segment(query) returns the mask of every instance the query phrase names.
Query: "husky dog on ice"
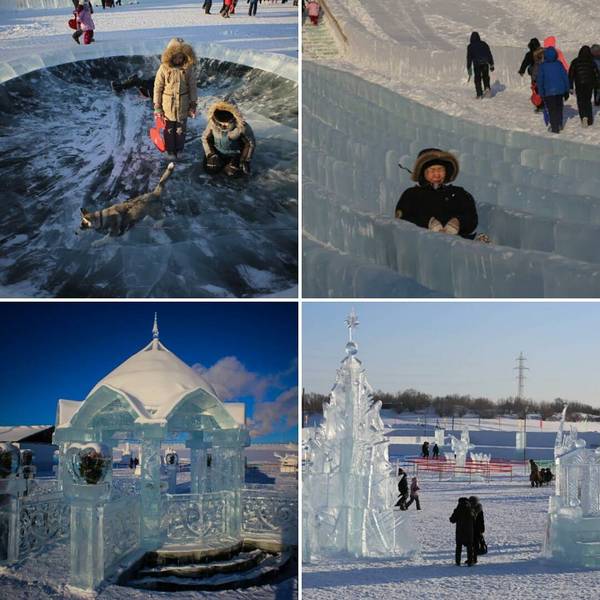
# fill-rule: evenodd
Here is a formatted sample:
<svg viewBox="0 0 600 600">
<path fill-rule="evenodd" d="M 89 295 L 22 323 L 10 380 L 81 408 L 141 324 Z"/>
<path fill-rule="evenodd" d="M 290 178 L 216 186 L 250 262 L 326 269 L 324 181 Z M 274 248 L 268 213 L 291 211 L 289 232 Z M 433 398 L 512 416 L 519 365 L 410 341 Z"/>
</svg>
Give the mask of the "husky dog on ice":
<svg viewBox="0 0 600 600">
<path fill-rule="evenodd" d="M 88 211 L 82 207 L 80 229 L 93 229 L 97 231 L 107 232 L 114 236 L 121 235 L 138 221 L 149 215 L 155 218 L 159 218 L 162 208 L 159 200 L 164 184 L 175 168 L 175 164 L 171 161 L 153 191 L 135 197 L 118 204 L 115 204 L 98 211 Z"/>
</svg>

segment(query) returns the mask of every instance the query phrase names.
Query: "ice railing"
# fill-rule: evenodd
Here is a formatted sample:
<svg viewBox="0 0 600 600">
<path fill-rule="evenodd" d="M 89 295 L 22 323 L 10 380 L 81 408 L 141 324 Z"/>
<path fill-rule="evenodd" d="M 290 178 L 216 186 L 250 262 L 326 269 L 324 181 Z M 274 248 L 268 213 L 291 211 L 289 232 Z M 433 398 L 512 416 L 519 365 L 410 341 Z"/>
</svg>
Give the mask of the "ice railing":
<svg viewBox="0 0 600 600">
<path fill-rule="evenodd" d="M 71 49 L 49 50 L 38 54 L 32 53 L 25 56 L 0 62 L 0 83 L 36 70 L 72 62 L 119 56 L 150 56 L 162 54 L 167 39 L 156 38 L 151 40 L 113 41 L 109 44 L 92 44 Z M 231 48 L 219 44 L 196 41 L 193 34 L 186 37 L 186 41 L 190 42 L 198 56 L 206 58 L 229 62 L 263 70 L 293 81 L 298 80 L 298 61 L 292 57 L 273 53 L 262 53 L 256 50 Z"/>
<path fill-rule="evenodd" d="M 104 506 L 104 526 L 103 531 L 104 565 L 106 570 L 115 565 L 125 555 L 139 546 L 140 542 L 140 534 L 141 514 L 140 497 L 125 496 L 109 502 Z"/>
<path fill-rule="evenodd" d="M 241 502 L 242 508 L 242 534 L 281 542 L 287 544 L 297 544 L 298 520 L 298 505 L 297 494 L 285 494 L 277 490 L 257 489 L 253 486 L 252 488 L 243 488 Z"/>
<path fill-rule="evenodd" d="M 313 238 L 367 264 L 374 264 L 397 272 L 443 294 L 461 296 L 597 296 L 600 291 L 600 249 L 595 241 L 600 233 L 600 156 L 593 147 L 560 140 L 556 141 L 469 123 L 423 106 L 392 91 L 349 74 L 306 63 L 304 70 L 304 227 Z M 462 165 L 458 183 L 474 193 L 481 218 L 480 230 L 490 234 L 495 244 L 486 246 L 433 234 L 391 217 L 400 192 L 412 184 L 406 174 L 398 169 L 399 160 L 411 167 L 418 150 L 435 145 L 456 152 Z M 336 289 L 335 280 L 321 286 Z"/>
<path fill-rule="evenodd" d="M 235 503 L 234 492 L 228 491 L 199 494 L 166 494 L 163 501 L 163 513 L 161 525 L 165 533 L 165 543 L 180 543 L 189 542 L 200 543 L 218 540 L 231 534 L 231 524 L 230 513 Z"/>
<path fill-rule="evenodd" d="M 18 558 L 22 559 L 29 554 L 44 548 L 47 544 L 56 542 L 69 534 L 70 528 L 70 507 L 64 500 L 62 492 L 50 492 L 42 487 L 39 494 L 35 493 L 22 498 L 20 502 L 18 525 L 19 529 L 18 548 Z"/>
</svg>

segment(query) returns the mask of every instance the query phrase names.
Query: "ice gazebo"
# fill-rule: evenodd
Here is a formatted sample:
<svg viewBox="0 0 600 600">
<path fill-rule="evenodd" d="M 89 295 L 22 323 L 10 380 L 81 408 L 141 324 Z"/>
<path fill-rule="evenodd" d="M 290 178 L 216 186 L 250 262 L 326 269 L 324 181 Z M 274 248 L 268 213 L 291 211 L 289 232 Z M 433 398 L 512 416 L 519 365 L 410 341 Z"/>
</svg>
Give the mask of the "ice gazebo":
<svg viewBox="0 0 600 600">
<path fill-rule="evenodd" d="M 295 525 L 295 507 L 283 498 L 275 503 L 272 495 L 244 490 L 244 449 L 250 442 L 240 405 L 229 406 L 220 400 L 212 386 L 196 371 L 184 363 L 161 342 L 155 317 L 152 341 L 99 381 L 82 402 L 59 400 L 54 441 L 60 448 L 59 470 L 64 502 L 70 506 L 70 585 L 91 590 L 115 571 L 125 556 L 144 556 L 161 551 L 197 553 L 208 548 L 213 552 L 241 544 L 254 523 L 254 537 L 269 534 L 281 543 Z M 140 451 L 140 477 L 118 477 L 113 471 L 113 449 L 125 440 L 138 442 Z M 179 458 L 170 446 L 178 435 L 189 449 L 191 478 L 190 493 L 175 493 L 174 480 Z M 262 522 L 253 514 L 251 506 L 264 512 Z M 169 485 L 160 475 L 169 474 Z"/>
</svg>

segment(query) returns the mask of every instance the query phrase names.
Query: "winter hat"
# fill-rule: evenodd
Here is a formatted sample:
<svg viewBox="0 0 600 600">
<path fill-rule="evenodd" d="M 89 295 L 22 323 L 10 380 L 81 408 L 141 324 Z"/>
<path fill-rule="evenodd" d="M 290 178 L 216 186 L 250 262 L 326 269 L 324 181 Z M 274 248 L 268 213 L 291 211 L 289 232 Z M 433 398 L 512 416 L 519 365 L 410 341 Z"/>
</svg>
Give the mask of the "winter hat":
<svg viewBox="0 0 600 600">
<path fill-rule="evenodd" d="M 589 61 L 593 60 L 592 52 L 590 47 L 586 45 L 582 46 L 578 54 L 578 58 L 584 60 Z"/>
<path fill-rule="evenodd" d="M 445 184 L 455 180 L 459 172 L 459 163 L 455 156 L 448 152 L 435 148 L 427 148 L 420 151 L 414 166 L 412 174 L 412 180 L 418 182 L 423 186 L 426 182 L 424 175 L 426 169 L 431 166 L 438 165 L 444 166 L 446 170 Z"/>
<path fill-rule="evenodd" d="M 555 47 L 556 47 L 556 37 L 554 36 L 548 36 L 548 37 L 544 39 L 544 48 Z"/>
<path fill-rule="evenodd" d="M 531 38 L 529 43 L 528 46 L 529 50 L 533 52 L 535 50 L 541 46 L 540 41 L 536 38 Z"/>
<path fill-rule="evenodd" d="M 549 46 L 551 47 L 546 47 L 544 51 L 544 60 L 548 62 L 556 62 L 558 58 L 558 54 L 556 50 L 553 46 Z"/>
<path fill-rule="evenodd" d="M 470 43 L 482 41 L 480 39 L 480 36 L 478 32 L 474 31 L 471 35 L 470 39 Z"/>
</svg>

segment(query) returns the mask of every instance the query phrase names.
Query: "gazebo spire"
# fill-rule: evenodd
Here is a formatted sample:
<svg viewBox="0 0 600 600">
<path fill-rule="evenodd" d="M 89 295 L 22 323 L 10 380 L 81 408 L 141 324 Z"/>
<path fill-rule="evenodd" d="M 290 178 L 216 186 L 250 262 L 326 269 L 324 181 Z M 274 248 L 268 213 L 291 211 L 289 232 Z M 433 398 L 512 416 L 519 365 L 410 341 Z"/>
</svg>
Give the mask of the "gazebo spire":
<svg viewBox="0 0 600 600">
<path fill-rule="evenodd" d="M 157 317 L 157 312 L 155 312 L 154 319 L 154 323 L 152 331 L 154 344 L 153 345 L 155 348 L 159 339 L 159 333 Z"/>
</svg>

